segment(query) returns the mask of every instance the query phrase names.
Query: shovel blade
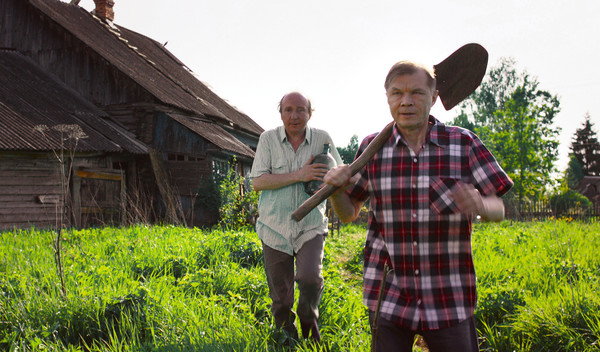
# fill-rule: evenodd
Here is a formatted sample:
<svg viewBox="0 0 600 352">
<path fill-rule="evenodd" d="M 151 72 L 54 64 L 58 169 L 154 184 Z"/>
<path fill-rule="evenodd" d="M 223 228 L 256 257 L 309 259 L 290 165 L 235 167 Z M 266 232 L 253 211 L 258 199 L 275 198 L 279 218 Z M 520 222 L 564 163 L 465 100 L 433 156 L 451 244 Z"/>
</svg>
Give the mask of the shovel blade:
<svg viewBox="0 0 600 352">
<path fill-rule="evenodd" d="M 450 110 L 474 92 L 480 84 L 486 72 L 488 60 L 488 51 L 480 45 L 475 43 L 471 43 L 462 46 L 440 63 L 434 66 L 434 70 L 437 83 L 436 87 L 443 105 L 446 110 Z"/>
</svg>

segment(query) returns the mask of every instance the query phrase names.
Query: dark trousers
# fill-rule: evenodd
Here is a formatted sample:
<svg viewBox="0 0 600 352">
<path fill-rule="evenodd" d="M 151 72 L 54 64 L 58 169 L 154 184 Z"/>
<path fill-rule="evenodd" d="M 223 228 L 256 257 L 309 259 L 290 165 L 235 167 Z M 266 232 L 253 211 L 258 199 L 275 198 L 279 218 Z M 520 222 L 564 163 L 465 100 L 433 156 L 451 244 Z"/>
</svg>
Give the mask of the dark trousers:
<svg viewBox="0 0 600 352">
<path fill-rule="evenodd" d="M 316 322 L 319 314 L 318 307 L 324 286 L 322 274 L 322 264 L 324 249 L 324 235 L 318 235 L 312 240 L 306 242 L 294 256 L 278 251 L 267 246 L 263 242 L 263 252 L 265 269 L 268 283 L 270 296 L 273 302 L 271 308 L 277 327 L 285 329 L 294 336 L 298 336 L 295 324 L 295 314 L 293 310 L 294 300 L 294 283 L 298 282 L 299 298 L 297 308 L 297 313 L 301 322 L 306 323 Z"/>
<path fill-rule="evenodd" d="M 406 328 L 402 328 L 390 321 L 378 317 L 376 343 L 376 352 L 412 352 L 416 333 L 421 335 L 427 344 L 430 352 L 479 352 L 474 316 L 469 318 L 459 324 L 449 328 L 434 330 L 420 330 L 414 331 Z M 372 327 L 375 313 L 371 311 L 369 317 Z"/>
</svg>

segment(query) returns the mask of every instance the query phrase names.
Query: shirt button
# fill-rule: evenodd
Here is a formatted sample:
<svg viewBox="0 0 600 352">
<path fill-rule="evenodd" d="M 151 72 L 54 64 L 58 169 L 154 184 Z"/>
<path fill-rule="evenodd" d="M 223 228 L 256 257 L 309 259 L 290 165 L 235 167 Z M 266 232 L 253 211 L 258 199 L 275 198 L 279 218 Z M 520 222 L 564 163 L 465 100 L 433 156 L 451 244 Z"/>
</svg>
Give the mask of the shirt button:
<svg viewBox="0 0 600 352">
<path fill-rule="evenodd" d="M 412 188 L 416 188 L 417 187 L 416 183 L 414 184 L 412 184 Z"/>
<path fill-rule="evenodd" d="M 417 163 L 418 159 L 417 161 L 417 158 L 414 158 L 413 161 L 415 163 Z"/>
<path fill-rule="evenodd" d="M 417 302 L 418 305 L 421 305 L 422 304 L 422 300 L 420 299 L 418 299 Z"/>
<path fill-rule="evenodd" d="M 415 211 L 413 214 L 412 212 L 412 217 L 415 218 L 417 217 L 417 215 Z"/>
<path fill-rule="evenodd" d="M 415 275 L 418 276 L 420 272 L 419 269 L 416 269 L 415 271 Z"/>
<path fill-rule="evenodd" d="M 416 246 L 418 245 L 417 241 L 414 241 L 413 244 L 413 246 L 417 247 Z"/>
</svg>

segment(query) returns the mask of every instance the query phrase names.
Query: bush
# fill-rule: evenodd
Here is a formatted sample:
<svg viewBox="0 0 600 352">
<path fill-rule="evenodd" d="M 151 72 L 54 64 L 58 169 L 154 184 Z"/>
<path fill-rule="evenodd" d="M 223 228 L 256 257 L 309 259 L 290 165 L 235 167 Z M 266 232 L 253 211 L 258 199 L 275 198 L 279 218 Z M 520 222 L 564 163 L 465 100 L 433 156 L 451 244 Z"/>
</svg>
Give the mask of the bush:
<svg viewBox="0 0 600 352">
<path fill-rule="evenodd" d="M 220 219 L 219 224 L 224 228 L 231 230 L 240 230 L 254 226 L 258 213 L 258 192 L 254 191 L 250 184 L 245 182 L 245 179 L 236 173 L 233 165 L 237 164 L 235 157 L 224 178 L 219 183 L 220 205 L 219 211 Z"/>
<path fill-rule="evenodd" d="M 571 189 L 569 189 L 561 193 L 550 196 L 550 204 L 553 212 L 557 217 L 561 216 L 566 213 L 571 213 L 581 211 L 585 211 L 591 208 L 592 204 L 586 197 Z"/>
</svg>

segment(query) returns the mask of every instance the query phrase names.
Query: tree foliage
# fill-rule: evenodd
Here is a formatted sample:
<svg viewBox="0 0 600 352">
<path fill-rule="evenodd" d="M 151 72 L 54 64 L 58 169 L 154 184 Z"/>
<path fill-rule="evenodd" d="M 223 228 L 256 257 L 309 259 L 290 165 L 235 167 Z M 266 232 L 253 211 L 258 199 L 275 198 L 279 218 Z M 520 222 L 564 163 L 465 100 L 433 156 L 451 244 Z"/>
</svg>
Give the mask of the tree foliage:
<svg viewBox="0 0 600 352">
<path fill-rule="evenodd" d="M 358 135 L 353 135 L 350 140 L 348 145 L 345 147 L 336 147 L 337 150 L 340 155 L 340 156 L 345 164 L 351 164 L 353 161 L 356 153 L 359 147 Z"/>
<path fill-rule="evenodd" d="M 579 183 L 585 175 L 584 174 L 583 167 L 577 158 L 571 153 L 569 161 L 566 171 L 565 169 L 565 179 L 568 189 L 575 189 Z"/>
<path fill-rule="evenodd" d="M 574 190 L 569 189 L 564 192 L 552 195 L 549 200 L 553 212 L 556 216 L 560 216 L 563 214 L 576 209 L 581 211 L 585 211 L 591 208 L 592 204 L 590 200 L 586 197 L 582 195 Z"/>
<path fill-rule="evenodd" d="M 553 126 L 554 118 L 560 110 L 558 97 L 538 88 L 539 82 L 524 71 L 519 73 L 515 68 L 515 59 L 502 58 L 497 66 L 493 67 L 480 86 L 461 106 L 460 113 L 450 124 L 460 126 L 471 130 L 477 134 L 496 157 L 503 168 L 516 183 L 512 193 L 521 200 L 529 198 L 540 198 L 545 194 L 548 185 L 552 183 L 552 173 L 556 171 L 554 165 L 558 155 L 558 135 L 561 128 Z"/>
<path fill-rule="evenodd" d="M 593 128 L 593 124 L 590 120 L 591 118 L 588 112 L 585 116 L 582 128 L 577 129 L 571 144 L 571 150 L 572 154 L 577 160 L 581 166 L 584 175 L 591 175 L 596 176 L 600 175 L 600 143 L 598 140 L 596 133 Z"/>
</svg>

